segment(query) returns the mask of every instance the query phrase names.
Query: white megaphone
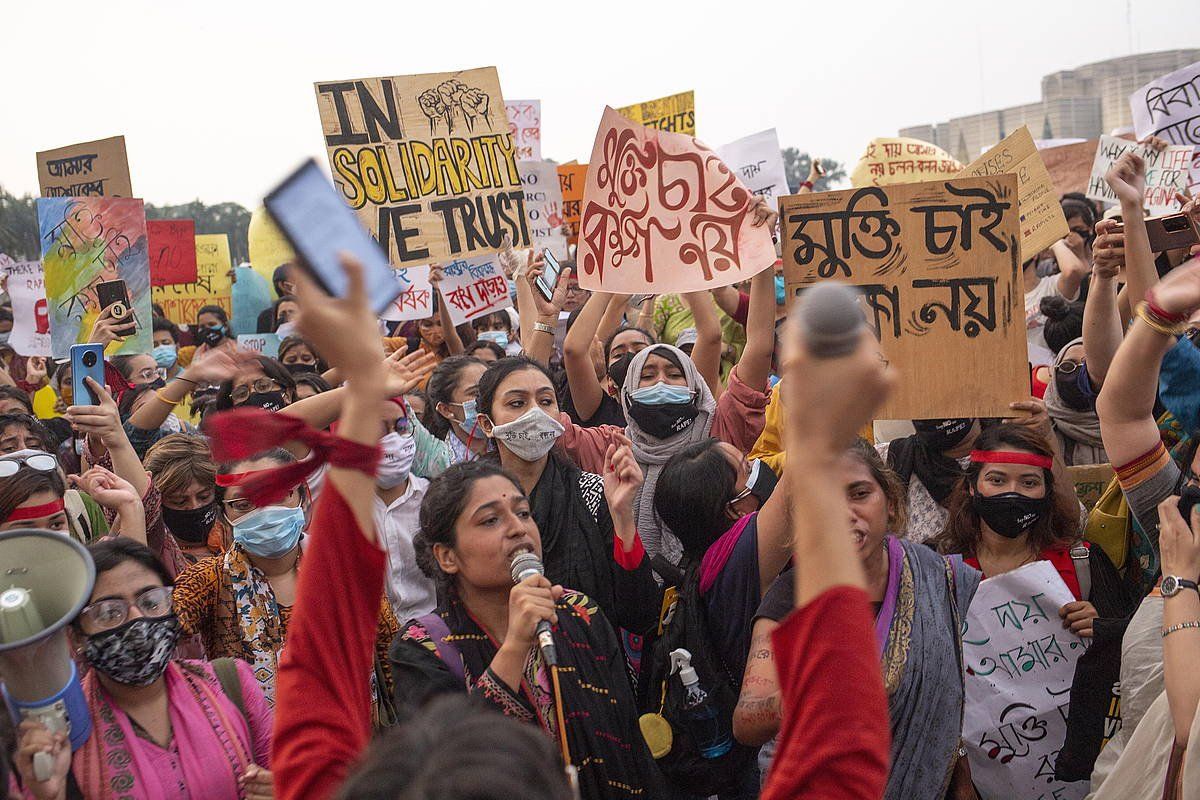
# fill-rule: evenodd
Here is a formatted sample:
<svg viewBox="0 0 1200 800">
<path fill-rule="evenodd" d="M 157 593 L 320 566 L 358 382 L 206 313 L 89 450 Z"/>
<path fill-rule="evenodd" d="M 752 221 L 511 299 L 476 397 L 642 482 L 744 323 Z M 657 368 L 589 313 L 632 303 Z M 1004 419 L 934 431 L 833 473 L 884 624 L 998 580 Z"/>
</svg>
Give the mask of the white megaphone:
<svg viewBox="0 0 1200 800">
<path fill-rule="evenodd" d="M 0 532 L 0 688 L 15 717 L 38 720 L 52 732 L 68 733 L 73 751 L 79 749 L 91 733 L 92 723 L 68 641 L 66 626 L 75 619 L 90 597 L 95 579 L 95 568 L 91 556 L 83 546 L 63 534 L 37 529 L 20 529 Z M 49 753 L 38 753 L 33 764 L 38 780 L 51 778 L 53 761 Z"/>
</svg>

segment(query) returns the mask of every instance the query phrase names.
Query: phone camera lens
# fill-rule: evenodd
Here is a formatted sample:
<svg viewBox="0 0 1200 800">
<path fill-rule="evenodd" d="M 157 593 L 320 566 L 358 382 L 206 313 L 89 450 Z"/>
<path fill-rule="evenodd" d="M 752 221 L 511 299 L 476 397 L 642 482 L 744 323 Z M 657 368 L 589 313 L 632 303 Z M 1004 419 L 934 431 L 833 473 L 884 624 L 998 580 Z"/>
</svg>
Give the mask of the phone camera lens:
<svg viewBox="0 0 1200 800">
<path fill-rule="evenodd" d="M 95 353 L 91 352 L 84 353 L 82 360 L 85 367 L 92 367 L 96 365 L 97 361 Z"/>
</svg>

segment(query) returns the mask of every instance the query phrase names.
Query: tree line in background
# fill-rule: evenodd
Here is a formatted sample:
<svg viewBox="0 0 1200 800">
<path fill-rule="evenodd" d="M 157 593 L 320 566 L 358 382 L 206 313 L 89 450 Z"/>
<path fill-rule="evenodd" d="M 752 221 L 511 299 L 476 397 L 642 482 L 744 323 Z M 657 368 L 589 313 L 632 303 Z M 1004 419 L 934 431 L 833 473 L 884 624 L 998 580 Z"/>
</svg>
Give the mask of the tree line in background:
<svg viewBox="0 0 1200 800">
<path fill-rule="evenodd" d="M 234 265 L 249 260 L 247 235 L 251 212 L 239 204 L 231 202 L 209 205 L 197 200 L 186 204 L 161 206 L 146 204 L 146 219 L 193 219 L 196 234 L 227 234 Z M 35 260 L 41 255 L 34 197 L 28 194 L 18 198 L 0 187 L 0 251 L 17 260 Z M 794 194 L 808 175 L 811 163 L 810 155 L 790 146 L 782 151 L 789 190 Z M 835 187 L 847 177 L 844 167 L 840 162 L 829 159 L 821 159 L 827 175 L 815 182 L 814 189 L 820 191 Z"/>
</svg>

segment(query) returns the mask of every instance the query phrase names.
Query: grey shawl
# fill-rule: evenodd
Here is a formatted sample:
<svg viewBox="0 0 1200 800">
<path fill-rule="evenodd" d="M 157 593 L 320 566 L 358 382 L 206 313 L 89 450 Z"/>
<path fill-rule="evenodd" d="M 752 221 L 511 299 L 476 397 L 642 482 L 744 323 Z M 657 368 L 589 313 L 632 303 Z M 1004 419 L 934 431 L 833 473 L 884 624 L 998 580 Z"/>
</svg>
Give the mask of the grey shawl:
<svg viewBox="0 0 1200 800">
<path fill-rule="evenodd" d="M 1108 463 L 1108 458 L 1103 446 L 1098 417 L 1095 411 L 1082 412 L 1066 406 L 1059 396 L 1054 376 L 1070 348 L 1083 343 L 1083 338 L 1077 338 L 1068 343 L 1057 355 L 1051 370 L 1051 376 L 1044 397 L 1048 412 L 1068 466 Z"/>
</svg>

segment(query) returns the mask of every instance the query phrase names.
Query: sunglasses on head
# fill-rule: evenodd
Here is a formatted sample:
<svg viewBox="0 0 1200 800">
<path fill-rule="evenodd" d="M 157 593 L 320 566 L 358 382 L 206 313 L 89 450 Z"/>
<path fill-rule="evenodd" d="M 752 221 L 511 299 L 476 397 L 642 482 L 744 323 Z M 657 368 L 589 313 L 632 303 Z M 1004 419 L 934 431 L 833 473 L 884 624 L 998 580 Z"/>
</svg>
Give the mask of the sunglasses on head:
<svg viewBox="0 0 1200 800">
<path fill-rule="evenodd" d="M 54 471 L 59 467 L 56 458 L 48 453 L 35 453 L 26 455 L 12 455 L 0 457 L 0 478 L 15 476 L 23 466 L 41 472 L 49 472 Z"/>
</svg>

